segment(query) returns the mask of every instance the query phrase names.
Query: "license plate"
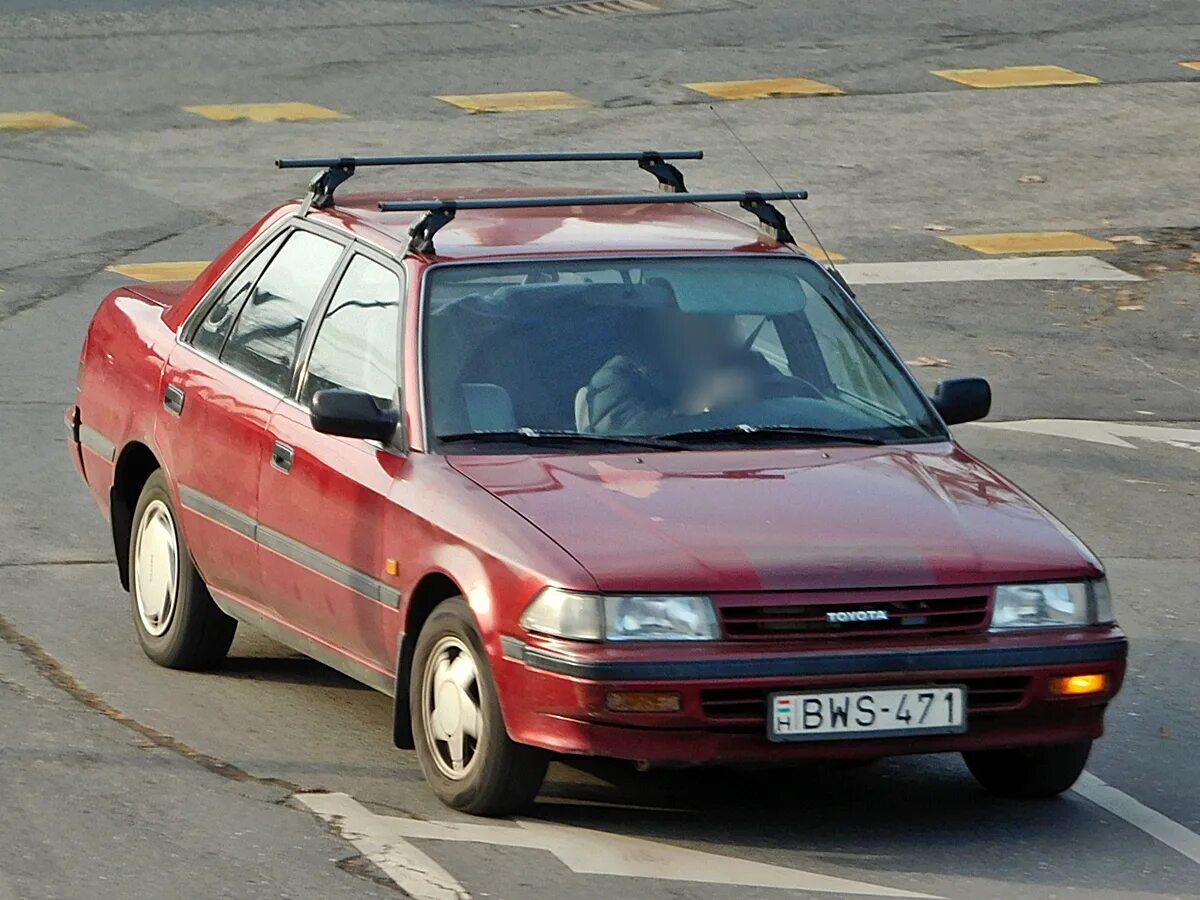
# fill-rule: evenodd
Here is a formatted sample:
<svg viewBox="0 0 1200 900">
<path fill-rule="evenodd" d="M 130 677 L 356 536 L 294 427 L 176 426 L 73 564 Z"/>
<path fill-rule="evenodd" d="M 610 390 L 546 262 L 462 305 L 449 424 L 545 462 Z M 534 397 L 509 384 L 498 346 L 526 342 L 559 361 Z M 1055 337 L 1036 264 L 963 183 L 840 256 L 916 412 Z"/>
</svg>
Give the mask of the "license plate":
<svg viewBox="0 0 1200 900">
<path fill-rule="evenodd" d="M 829 740 L 926 734 L 962 733 L 966 730 L 965 687 L 941 685 L 846 691 L 774 694 L 770 698 L 769 738 L 774 741 Z"/>
</svg>

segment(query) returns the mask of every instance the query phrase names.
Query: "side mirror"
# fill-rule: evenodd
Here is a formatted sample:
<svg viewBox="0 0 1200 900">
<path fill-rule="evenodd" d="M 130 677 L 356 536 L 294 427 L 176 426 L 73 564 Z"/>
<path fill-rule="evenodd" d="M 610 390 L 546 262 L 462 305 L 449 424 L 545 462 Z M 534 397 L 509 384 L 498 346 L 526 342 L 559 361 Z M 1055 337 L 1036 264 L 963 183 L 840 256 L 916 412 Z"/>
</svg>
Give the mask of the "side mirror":
<svg viewBox="0 0 1200 900">
<path fill-rule="evenodd" d="M 400 412 L 394 408 L 380 408 L 378 400 L 366 393 L 343 389 L 329 389 L 316 392 L 312 399 L 310 416 L 313 427 L 318 432 L 345 437 L 376 440 L 386 444 L 391 443 L 400 424 Z"/>
<path fill-rule="evenodd" d="M 989 414 L 991 403 L 991 389 L 987 380 L 980 377 L 962 377 L 943 380 L 938 385 L 932 399 L 935 407 L 947 425 L 953 425 L 982 419 Z"/>
</svg>

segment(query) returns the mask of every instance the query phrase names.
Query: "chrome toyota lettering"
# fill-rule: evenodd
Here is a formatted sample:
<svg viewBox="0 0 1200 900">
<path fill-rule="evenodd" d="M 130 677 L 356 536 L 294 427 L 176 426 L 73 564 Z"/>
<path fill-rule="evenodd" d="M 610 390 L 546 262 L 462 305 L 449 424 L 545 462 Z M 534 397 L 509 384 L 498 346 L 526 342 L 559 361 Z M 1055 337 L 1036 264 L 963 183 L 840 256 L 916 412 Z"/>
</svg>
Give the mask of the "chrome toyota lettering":
<svg viewBox="0 0 1200 900">
<path fill-rule="evenodd" d="M 889 614 L 886 610 L 878 609 L 868 609 L 866 610 L 841 611 L 827 612 L 826 617 L 829 622 L 834 623 L 868 622 L 873 621 L 885 621 L 889 620 Z"/>
</svg>

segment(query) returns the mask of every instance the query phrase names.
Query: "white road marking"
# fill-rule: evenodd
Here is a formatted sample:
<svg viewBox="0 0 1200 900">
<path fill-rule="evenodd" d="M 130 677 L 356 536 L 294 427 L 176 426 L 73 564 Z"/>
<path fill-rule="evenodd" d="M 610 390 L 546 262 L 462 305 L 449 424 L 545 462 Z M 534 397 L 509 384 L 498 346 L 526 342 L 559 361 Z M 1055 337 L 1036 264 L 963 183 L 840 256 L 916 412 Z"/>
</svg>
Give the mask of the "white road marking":
<svg viewBox="0 0 1200 900">
<path fill-rule="evenodd" d="M 1181 449 L 1188 449 L 1200 452 L 1200 429 L 1145 424 L 1063 419 L 1033 419 L 1020 421 L 974 423 L 969 427 L 1032 433 L 1085 441 L 1135 450 L 1137 446 L 1124 438 L 1129 438 L 1160 443 Z"/>
<path fill-rule="evenodd" d="M 462 885 L 433 859 L 406 840 L 398 830 L 386 827 L 391 817 L 376 816 L 348 795 L 341 793 L 317 794 L 293 794 L 294 799 L 337 828 L 340 833 L 395 882 L 398 886 L 415 900 L 469 900 L 470 895 Z"/>
<path fill-rule="evenodd" d="M 1076 793 L 1175 850 L 1195 863 L 1200 864 L 1200 836 L 1194 832 L 1109 785 L 1089 772 L 1084 772 L 1073 789 Z"/>
<path fill-rule="evenodd" d="M 709 853 L 641 839 L 570 826 L 518 819 L 514 826 L 471 822 L 440 822 L 376 815 L 345 793 L 294 794 L 296 800 L 330 823 L 416 900 L 460 900 L 469 896 L 461 884 L 408 842 L 407 838 L 476 843 L 544 850 L 556 855 L 567 867 L 580 874 L 611 875 L 748 887 L 773 888 L 840 894 L 936 900 L 932 895 L 911 892 L 810 872 Z"/>
<path fill-rule="evenodd" d="M 1135 282 L 1144 280 L 1092 256 L 1064 256 L 1039 258 L 1020 257 L 993 259 L 858 263 L 840 264 L 838 268 L 850 283 L 860 285 L 1023 280 Z"/>
</svg>

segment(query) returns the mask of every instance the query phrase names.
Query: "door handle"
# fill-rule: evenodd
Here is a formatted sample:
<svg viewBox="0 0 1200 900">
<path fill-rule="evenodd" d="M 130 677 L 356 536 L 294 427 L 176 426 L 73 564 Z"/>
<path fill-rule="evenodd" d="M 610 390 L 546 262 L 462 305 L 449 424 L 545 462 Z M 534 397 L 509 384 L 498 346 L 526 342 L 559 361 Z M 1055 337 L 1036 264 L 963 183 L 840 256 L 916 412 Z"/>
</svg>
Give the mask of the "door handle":
<svg viewBox="0 0 1200 900">
<path fill-rule="evenodd" d="M 185 398 L 185 391 L 177 385 L 172 384 L 167 386 L 164 393 L 163 402 L 165 408 L 174 415 L 180 416 L 183 410 Z"/>
<path fill-rule="evenodd" d="M 290 473 L 294 460 L 294 449 L 290 446 L 282 442 L 277 441 L 274 445 L 272 452 L 271 461 L 272 466 L 284 473 Z"/>
</svg>

